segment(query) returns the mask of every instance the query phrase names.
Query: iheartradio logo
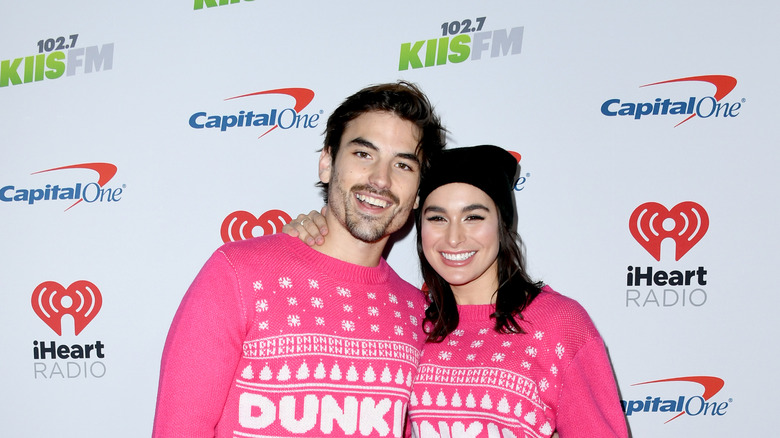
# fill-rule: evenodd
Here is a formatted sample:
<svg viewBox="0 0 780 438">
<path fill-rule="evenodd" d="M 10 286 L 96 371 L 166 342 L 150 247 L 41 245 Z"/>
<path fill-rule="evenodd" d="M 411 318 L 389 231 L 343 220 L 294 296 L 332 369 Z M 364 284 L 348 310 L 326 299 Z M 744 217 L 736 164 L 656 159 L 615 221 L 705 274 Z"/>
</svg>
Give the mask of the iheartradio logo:
<svg viewBox="0 0 780 438">
<path fill-rule="evenodd" d="M 55 281 L 47 281 L 37 286 L 33 292 L 31 301 L 33 309 L 40 319 L 48 325 L 57 335 L 62 336 L 62 318 L 66 315 L 73 316 L 75 335 L 79 335 L 82 330 L 93 320 L 100 310 L 102 305 L 102 296 L 98 288 L 92 283 L 85 280 L 73 282 L 67 289 Z"/>
<path fill-rule="evenodd" d="M 257 235 L 269 235 L 280 231 L 285 224 L 291 222 L 291 217 L 285 212 L 281 210 L 269 210 L 258 217 L 251 213 L 246 211 L 237 211 L 227 216 L 224 220 L 221 227 L 221 236 L 224 243 L 250 239 L 257 236 L 254 235 L 254 230 L 259 226 L 262 230 L 262 234 Z"/>
<path fill-rule="evenodd" d="M 667 238 L 671 238 L 675 243 L 675 261 L 679 260 L 694 246 L 698 243 L 707 232 L 709 224 L 709 218 L 705 209 L 695 202 L 687 201 L 678 204 L 670 210 L 658 203 L 654 202 L 644 203 L 635 209 L 630 218 L 629 227 L 631 234 L 658 262 L 661 258 L 661 242 Z"/>
</svg>

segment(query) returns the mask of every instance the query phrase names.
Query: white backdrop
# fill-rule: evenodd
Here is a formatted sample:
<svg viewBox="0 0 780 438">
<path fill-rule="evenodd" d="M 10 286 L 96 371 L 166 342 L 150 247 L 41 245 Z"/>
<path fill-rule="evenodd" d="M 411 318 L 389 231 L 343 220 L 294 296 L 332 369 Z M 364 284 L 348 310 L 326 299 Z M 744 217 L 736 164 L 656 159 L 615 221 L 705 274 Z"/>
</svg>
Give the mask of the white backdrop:
<svg viewBox="0 0 780 438">
<path fill-rule="evenodd" d="M 369 84 L 404 79 L 419 83 L 435 104 L 450 132 L 449 147 L 494 143 L 522 155 L 516 197 L 532 275 L 584 304 L 606 341 L 634 437 L 770 436 L 773 398 L 780 386 L 773 364 L 778 360 L 775 280 L 780 213 L 774 172 L 780 163 L 777 142 L 779 6 L 770 2 L 691 1 L 687 2 L 396 2 L 379 6 L 362 2 L 283 2 L 190 0 L 173 2 L 6 2 L 0 15 L 0 219 L 4 233 L 0 247 L 0 352 L 0 416 L 4 436 L 48 437 L 147 436 L 151 433 L 160 356 L 167 329 L 183 293 L 224 233 L 243 236 L 222 222 L 236 211 L 248 212 L 235 221 L 257 236 L 276 229 L 262 214 L 276 209 L 290 215 L 321 206 L 319 191 L 313 187 L 325 119 L 344 97 Z M 404 278 L 419 285 L 412 232 L 392 246 L 388 260 Z M 226 126 L 246 122 L 249 113 L 263 126 Z M 653 222 L 630 219 L 639 207 Z"/>
</svg>

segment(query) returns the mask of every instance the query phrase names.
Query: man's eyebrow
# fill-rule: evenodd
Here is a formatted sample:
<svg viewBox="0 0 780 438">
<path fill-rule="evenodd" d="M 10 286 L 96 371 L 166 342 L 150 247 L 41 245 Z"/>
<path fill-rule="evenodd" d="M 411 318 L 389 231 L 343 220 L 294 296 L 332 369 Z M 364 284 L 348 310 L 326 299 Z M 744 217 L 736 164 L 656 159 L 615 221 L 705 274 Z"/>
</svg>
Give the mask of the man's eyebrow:
<svg viewBox="0 0 780 438">
<path fill-rule="evenodd" d="M 378 148 L 371 142 L 361 137 L 356 137 L 349 142 L 350 144 L 354 144 L 372 149 L 373 150 L 378 150 Z"/>
<path fill-rule="evenodd" d="M 415 154 L 409 153 L 398 153 L 400 154 L 396 154 L 396 156 L 402 159 L 404 159 L 412 161 L 418 165 L 420 165 L 420 161 L 419 157 Z"/>
<path fill-rule="evenodd" d="M 357 137 L 349 141 L 349 145 L 350 144 L 361 146 L 376 151 L 380 149 L 370 141 L 361 137 Z M 412 153 L 399 153 L 394 156 L 399 158 L 412 161 L 420 166 L 420 159 L 416 154 Z"/>
</svg>

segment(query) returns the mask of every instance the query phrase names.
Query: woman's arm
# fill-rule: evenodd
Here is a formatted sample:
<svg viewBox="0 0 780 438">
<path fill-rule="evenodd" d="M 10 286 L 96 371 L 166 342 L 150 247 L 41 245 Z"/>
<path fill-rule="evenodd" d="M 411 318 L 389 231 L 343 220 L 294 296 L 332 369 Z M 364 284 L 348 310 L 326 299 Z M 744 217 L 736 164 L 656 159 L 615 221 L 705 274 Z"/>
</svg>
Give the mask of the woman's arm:
<svg viewBox="0 0 780 438">
<path fill-rule="evenodd" d="M 324 238 L 328 233 L 328 228 L 324 217 L 327 207 L 323 207 L 320 213 L 314 210 L 306 214 L 299 214 L 295 220 L 283 226 L 282 232 L 291 236 L 296 237 L 308 244 L 309 246 L 320 245 L 324 244 Z"/>
</svg>

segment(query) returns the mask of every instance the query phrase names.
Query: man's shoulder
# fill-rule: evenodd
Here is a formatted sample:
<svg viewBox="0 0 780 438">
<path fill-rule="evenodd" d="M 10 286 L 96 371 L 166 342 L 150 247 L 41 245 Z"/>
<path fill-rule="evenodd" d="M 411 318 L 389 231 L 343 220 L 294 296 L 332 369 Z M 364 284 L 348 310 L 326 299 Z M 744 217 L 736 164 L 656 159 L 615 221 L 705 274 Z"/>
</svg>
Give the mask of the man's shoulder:
<svg viewBox="0 0 780 438">
<path fill-rule="evenodd" d="M 290 252 L 289 242 L 290 236 L 283 234 L 275 234 L 271 235 L 263 236 L 232 242 L 227 242 L 217 249 L 217 252 L 224 254 L 227 259 L 233 261 L 251 259 L 262 259 L 270 257 L 277 258 L 282 254 L 286 254 Z"/>
<path fill-rule="evenodd" d="M 405 300 L 424 301 L 424 295 L 419 288 L 401 277 L 394 269 L 388 265 L 388 284 L 391 284 L 394 290 L 396 290 L 398 295 L 402 296 Z"/>
</svg>

